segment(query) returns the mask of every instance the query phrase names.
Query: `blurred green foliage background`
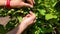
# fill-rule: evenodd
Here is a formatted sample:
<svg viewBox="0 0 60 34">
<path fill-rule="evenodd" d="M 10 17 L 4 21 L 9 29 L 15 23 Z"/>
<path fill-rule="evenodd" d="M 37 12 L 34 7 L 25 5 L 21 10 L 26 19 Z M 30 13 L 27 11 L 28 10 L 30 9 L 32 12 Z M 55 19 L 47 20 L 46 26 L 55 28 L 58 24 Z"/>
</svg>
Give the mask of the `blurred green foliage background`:
<svg viewBox="0 0 60 34">
<path fill-rule="evenodd" d="M 23 34 L 60 34 L 60 1 L 58 0 L 35 0 L 35 4 L 33 9 L 32 7 L 33 12 L 36 14 L 36 23 L 28 28 L 28 29 L 23 32 Z M 4 34 L 11 30 L 15 28 L 19 21 L 20 23 L 22 19 L 26 14 L 28 14 L 30 10 L 30 8 L 16 9 L 12 9 L 0 8 L 0 17 L 3 16 L 4 17 L 9 15 L 11 19 L 5 27 L 4 28 L 1 24 L 0 27 L 0 33 L 3 34 Z M 14 17 L 18 19 L 16 20 L 17 19 L 12 20 L 13 17 L 14 19 Z"/>
</svg>

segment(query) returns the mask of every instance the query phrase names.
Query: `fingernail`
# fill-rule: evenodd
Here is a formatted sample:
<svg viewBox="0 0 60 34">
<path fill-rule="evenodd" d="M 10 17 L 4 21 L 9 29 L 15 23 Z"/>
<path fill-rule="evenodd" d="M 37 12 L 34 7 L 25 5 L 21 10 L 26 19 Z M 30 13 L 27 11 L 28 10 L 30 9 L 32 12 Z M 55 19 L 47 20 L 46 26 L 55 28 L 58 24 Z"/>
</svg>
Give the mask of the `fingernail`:
<svg viewBox="0 0 60 34">
<path fill-rule="evenodd" d="M 33 8 L 32 4 L 31 6 L 30 4 L 30 8 Z"/>
<path fill-rule="evenodd" d="M 32 12 L 31 10 L 30 13 Z"/>
</svg>

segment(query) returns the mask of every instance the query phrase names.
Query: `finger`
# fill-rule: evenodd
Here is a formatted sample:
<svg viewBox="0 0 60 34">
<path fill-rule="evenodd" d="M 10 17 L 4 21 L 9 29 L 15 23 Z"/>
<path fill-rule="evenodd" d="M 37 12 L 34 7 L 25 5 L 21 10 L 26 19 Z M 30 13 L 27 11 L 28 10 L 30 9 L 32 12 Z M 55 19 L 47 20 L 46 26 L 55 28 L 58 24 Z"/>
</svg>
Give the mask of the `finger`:
<svg viewBox="0 0 60 34">
<path fill-rule="evenodd" d="M 31 15 L 35 15 L 34 14 L 31 10 L 30 13 Z"/>
<path fill-rule="evenodd" d="M 22 6 L 33 8 L 33 6 L 27 3 L 22 3 Z"/>
<path fill-rule="evenodd" d="M 23 21 L 24 20 L 28 17 L 23 17 Z"/>
<path fill-rule="evenodd" d="M 31 11 L 30 12 L 32 18 L 33 16 L 34 20 L 36 18 L 35 14 Z"/>
<path fill-rule="evenodd" d="M 28 15 L 27 14 L 24 18 L 23 16 L 23 19 L 26 19 Z"/>
<path fill-rule="evenodd" d="M 26 0 L 32 5 L 33 5 L 33 0 Z"/>
<path fill-rule="evenodd" d="M 30 17 L 32 15 L 29 14 L 27 15 L 26 16 L 26 17 Z"/>
<path fill-rule="evenodd" d="M 24 20 L 32 15 L 29 14 L 27 15 L 22 19 Z"/>
<path fill-rule="evenodd" d="M 34 4 L 36 3 L 34 2 L 36 1 L 32 0 Z"/>
<path fill-rule="evenodd" d="M 36 20 L 36 18 L 34 21 L 35 24 Z"/>
</svg>

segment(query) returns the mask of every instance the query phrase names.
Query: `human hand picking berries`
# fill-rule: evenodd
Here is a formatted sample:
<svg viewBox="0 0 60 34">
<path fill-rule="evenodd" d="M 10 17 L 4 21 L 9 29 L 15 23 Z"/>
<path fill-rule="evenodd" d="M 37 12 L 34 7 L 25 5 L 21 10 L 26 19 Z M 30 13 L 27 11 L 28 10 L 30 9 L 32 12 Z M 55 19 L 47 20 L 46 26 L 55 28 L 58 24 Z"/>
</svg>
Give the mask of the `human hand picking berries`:
<svg viewBox="0 0 60 34">
<path fill-rule="evenodd" d="M 25 0 L 0 0 L 0 4 L 1 2 L 0 6 L 7 6 L 8 4 L 8 7 L 15 8 L 26 7 L 34 8 L 33 7 L 34 2 L 35 4 L 34 0 L 27 0 L 28 3 L 25 3 Z"/>
<path fill-rule="evenodd" d="M 34 24 L 36 20 L 36 17 L 34 13 L 30 11 L 30 14 L 28 14 L 24 17 L 22 21 L 19 25 L 19 26 L 14 29 L 11 31 L 6 34 L 22 34 L 22 33 L 26 28 L 32 24 Z"/>
<path fill-rule="evenodd" d="M 23 20 L 19 26 L 19 28 L 17 34 L 21 34 L 28 26 L 36 22 L 34 22 L 36 19 L 36 17 L 34 13 L 30 11 L 30 14 L 27 14 L 23 19 Z"/>
<path fill-rule="evenodd" d="M 36 18 L 35 14 L 31 11 L 30 12 L 30 13 L 25 16 L 22 21 L 19 25 L 19 26 L 14 29 L 11 31 L 6 34 L 21 34 L 27 27 L 35 22 Z M 2 6 L 9 8 L 15 8 L 28 7 L 33 8 L 33 4 L 35 4 L 34 0 L 27 0 L 28 3 L 25 3 L 25 0 L 0 0 L 0 6 L 4 7 Z"/>
</svg>

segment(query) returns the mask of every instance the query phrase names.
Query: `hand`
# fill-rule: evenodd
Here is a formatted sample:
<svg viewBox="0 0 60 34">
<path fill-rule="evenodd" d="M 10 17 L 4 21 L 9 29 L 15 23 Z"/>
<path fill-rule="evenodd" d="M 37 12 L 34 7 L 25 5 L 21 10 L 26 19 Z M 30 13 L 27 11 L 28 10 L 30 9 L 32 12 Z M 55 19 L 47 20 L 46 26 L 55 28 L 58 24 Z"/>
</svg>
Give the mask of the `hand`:
<svg viewBox="0 0 60 34">
<path fill-rule="evenodd" d="M 16 8 L 24 7 L 28 7 L 33 8 L 33 4 L 35 3 L 34 0 L 27 0 L 28 3 L 25 3 L 24 0 L 11 0 L 10 5 L 12 5 L 10 6 L 14 8 L 18 7 Z M 28 4 L 29 3 L 31 4 Z"/>
<path fill-rule="evenodd" d="M 36 19 L 36 17 L 34 13 L 30 11 L 30 14 L 28 14 L 24 17 L 22 22 L 20 23 L 19 28 L 17 34 L 21 34 L 29 25 L 33 24 Z"/>
<path fill-rule="evenodd" d="M 23 23 L 27 26 L 33 24 L 36 18 L 35 14 L 34 13 L 30 11 L 30 14 L 27 14 L 23 19 L 22 23 Z"/>
</svg>

